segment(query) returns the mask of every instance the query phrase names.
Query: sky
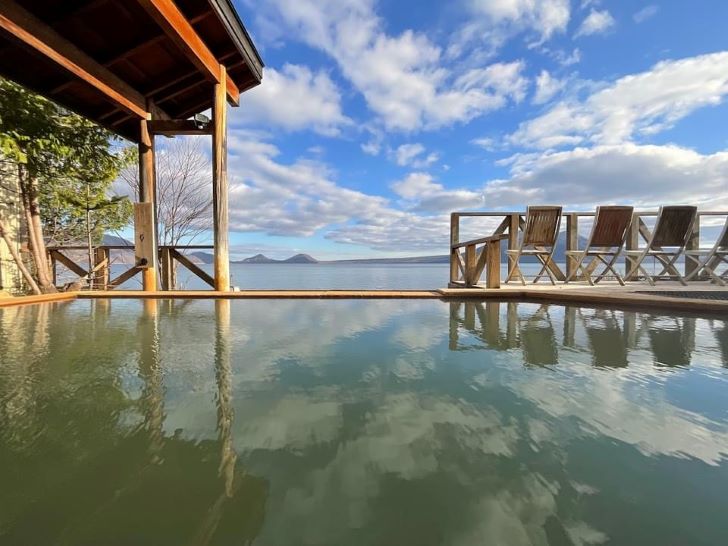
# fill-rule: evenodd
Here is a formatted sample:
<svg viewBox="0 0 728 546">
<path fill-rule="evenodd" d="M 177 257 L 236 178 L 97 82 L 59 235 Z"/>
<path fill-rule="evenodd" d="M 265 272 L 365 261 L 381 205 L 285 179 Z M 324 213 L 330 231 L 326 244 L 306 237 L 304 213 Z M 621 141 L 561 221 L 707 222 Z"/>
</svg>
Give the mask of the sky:
<svg viewBox="0 0 728 546">
<path fill-rule="evenodd" d="M 302 251 L 321 259 L 446 254 L 449 237 L 449 213 L 456 210 L 524 210 L 528 204 L 561 204 L 569 210 L 592 210 L 597 204 L 631 204 L 644 210 L 664 203 L 697 205 L 703 209 L 728 209 L 728 40 L 725 33 L 728 3 L 722 0 L 667 1 L 547 0 L 233 0 L 264 61 L 263 84 L 242 95 L 240 106 L 229 111 L 230 242 L 233 258 L 260 252 L 280 259 Z"/>
</svg>

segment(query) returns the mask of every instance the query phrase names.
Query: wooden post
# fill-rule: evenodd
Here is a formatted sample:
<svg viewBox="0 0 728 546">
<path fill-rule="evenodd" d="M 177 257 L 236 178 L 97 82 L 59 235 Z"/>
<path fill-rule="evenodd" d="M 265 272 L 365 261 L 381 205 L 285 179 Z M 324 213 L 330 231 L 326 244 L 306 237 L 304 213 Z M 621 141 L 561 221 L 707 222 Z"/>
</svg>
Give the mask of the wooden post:
<svg viewBox="0 0 728 546">
<path fill-rule="evenodd" d="M 566 250 L 569 251 L 578 250 L 578 216 L 572 213 L 566 214 Z M 574 273 L 576 262 L 575 258 L 566 254 L 566 276 L 569 277 Z"/>
<path fill-rule="evenodd" d="M 107 290 L 110 279 L 110 252 L 108 248 L 102 247 L 97 247 L 95 250 L 94 276 L 93 274 L 94 282 L 94 288 L 103 290 Z"/>
<path fill-rule="evenodd" d="M 629 229 L 626 244 L 626 250 L 638 250 L 639 244 L 639 226 L 640 218 L 639 213 L 633 213 L 632 220 Z M 627 256 L 625 259 L 625 276 L 633 268 L 637 258 Z M 624 277 L 627 281 L 636 279 L 639 273 L 636 273 L 630 277 Z"/>
<path fill-rule="evenodd" d="M 508 231 L 508 250 L 516 250 L 518 247 L 518 234 L 520 226 L 520 214 L 510 214 L 510 221 Z M 512 273 L 514 273 L 516 268 L 518 267 L 517 263 L 510 255 L 508 258 L 508 276 L 510 277 Z"/>
<path fill-rule="evenodd" d="M 486 288 L 500 288 L 500 257 L 501 239 L 493 241 L 486 242 L 486 248 L 482 251 L 486 252 Z"/>
<path fill-rule="evenodd" d="M 700 216 L 697 214 L 695 221 L 692 234 L 686 246 L 686 250 L 698 250 L 700 247 Z M 691 275 L 698 265 L 698 263 L 691 259 L 685 258 L 684 271 L 685 276 Z"/>
<path fill-rule="evenodd" d="M 477 272 L 477 260 L 476 245 L 474 244 L 465 246 L 465 265 L 464 280 L 466 286 L 474 286 L 478 283 Z"/>
<path fill-rule="evenodd" d="M 451 214 L 450 231 L 450 241 L 451 245 L 450 250 L 450 283 L 455 283 L 459 277 L 459 269 L 455 252 L 459 252 L 451 247 L 459 242 L 459 216 L 456 212 Z"/>
<path fill-rule="evenodd" d="M 214 85 L 213 128 L 212 150 L 213 162 L 213 220 L 214 242 L 214 271 L 215 291 L 230 291 L 230 284 L 228 236 L 228 190 L 227 167 L 227 148 L 226 135 L 227 131 L 226 112 L 226 69 L 224 65 L 220 65 L 220 81 Z"/>
<path fill-rule="evenodd" d="M 156 207 L 156 188 L 154 158 L 154 136 L 149 132 L 148 120 L 140 120 L 139 162 L 139 202 L 144 203 L 151 203 L 152 211 L 152 222 L 155 226 L 144 235 L 151 238 L 150 244 L 151 248 L 150 255 L 146 257 L 148 262 L 142 271 L 143 291 L 157 291 L 158 258 L 156 234 L 156 217 L 155 211 Z M 135 218 L 135 230 L 138 229 Z"/>
<path fill-rule="evenodd" d="M 160 248 L 160 268 L 162 289 L 166 291 L 174 289 L 173 272 L 174 266 L 171 254 L 171 249 L 165 246 Z"/>
</svg>

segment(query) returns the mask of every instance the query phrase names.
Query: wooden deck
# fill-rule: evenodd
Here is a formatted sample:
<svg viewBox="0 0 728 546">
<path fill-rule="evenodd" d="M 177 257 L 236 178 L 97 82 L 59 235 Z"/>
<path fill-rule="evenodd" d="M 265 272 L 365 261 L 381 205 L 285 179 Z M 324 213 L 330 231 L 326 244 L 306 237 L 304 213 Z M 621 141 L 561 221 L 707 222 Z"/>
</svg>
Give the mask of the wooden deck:
<svg viewBox="0 0 728 546">
<path fill-rule="evenodd" d="M 631 283 L 624 287 L 614 284 L 605 284 L 593 287 L 575 284 L 553 286 L 548 284 L 531 285 L 509 284 L 499 289 L 473 288 L 445 288 L 437 290 L 246 290 L 231 292 L 205 291 L 87 291 L 33 296 L 0 298 L 0 307 L 40 303 L 69 301 L 76 299 L 255 299 L 432 299 L 451 300 L 456 299 L 540 301 L 558 304 L 570 304 L 626 307 L 661 310 L 676 310 L 700 313 L 722 313 L 728 318 L 728 289 L 717 287 L 709 283 L 692 283 L 687 287 L 671 282 L 664 282 L 652 287 L 645 283 Z M 699 293 L 705 297 L 695 297 Z"/>
</svg>

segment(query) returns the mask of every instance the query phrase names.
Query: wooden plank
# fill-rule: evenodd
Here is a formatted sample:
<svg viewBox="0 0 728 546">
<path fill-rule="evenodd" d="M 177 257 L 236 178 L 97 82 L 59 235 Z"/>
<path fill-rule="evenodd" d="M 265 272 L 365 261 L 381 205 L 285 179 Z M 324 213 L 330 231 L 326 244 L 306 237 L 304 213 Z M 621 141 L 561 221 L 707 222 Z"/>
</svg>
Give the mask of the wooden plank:
<svg viewBox="0 0 728 546">
<path fill-rule="evenodd" d="M 170 120 L 153 120 L 149 121 L 149 133 L 156 135 L 172 136 L 183 135 L 208 135 L 212 134 L 212 124 L 209 124 L 205 127 L 200 127 L 194 120 L 182 120 L 172 119 Z"/>
<path fill-rule="evenodd" d="M 236 106 L 239 104 L 239 90 L 233 81 L 227 76 L 226 72 L 221 74 L 219 67 L 220 63 L 201 38 L 184 15 L 172 0 L 137 0 L 142 7 L 151 15 L 163 30 L 192 63 L 203 73 L 208 80 L 216 84 L 223 83 L 223 91 L 232 104 Z"/>
<path fill-rule="evenodd" d="M 49 252 L 56 261 L 61 263 L 68 269 L 77 275 L 82 278 L 87 278 L 88 274 L 88 271 L 60 252 L 54 250 Z"/>
<path fill-rule="evenodd" d="M 0 4 L 0 27 L 6 31 L 28 47 L 35 50 L 98 90 L 119 107 L 141 119 L 147 119 L 149 115 L 145 97 L 140 93 L 105 67 L 97 62 L 36 17 L 12 0 L 3 0 Z"/>
<path fill-rule="evenodd" d="M 213 220 L 214 242 L 214 286 L 217 291 L 230 291 L 229 251 L 228 232 L 228 189 L 227 166 L 227 105 L 225 101 L 225 88 L 218 82 L 214 87 L 213 126 L 212 152 L 213 160 Z M 225 78 L 226 70 L 223 65 L 219 65 L 221 80 Z"/>
<path fill-rule="evenodd" d="M 213 288 L 215 288 L 215 280 L 207 273 L 195 264 L 187 257 L 179 252 L 175 249 L 170 249 L 171 256 L 193 273 Z"/>
</svg>

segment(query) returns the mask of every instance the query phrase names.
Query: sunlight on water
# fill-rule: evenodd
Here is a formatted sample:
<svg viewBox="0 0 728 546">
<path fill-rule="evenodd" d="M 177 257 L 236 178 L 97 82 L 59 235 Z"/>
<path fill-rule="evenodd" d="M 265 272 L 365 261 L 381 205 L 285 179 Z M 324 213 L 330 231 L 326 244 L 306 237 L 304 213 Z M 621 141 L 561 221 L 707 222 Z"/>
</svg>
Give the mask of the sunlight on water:
<svg viewBox="0 0 728 546">
<path fill-rule="evenodd" d="M 446 303 L 438 301 L 181 301 L 88 301 L 0 309 L 0 544 L 261 544 L 410 544 L 414 545 L 549 544 L 724 544 L 728 476 L 728 322 L 719 319 L 518 303 Z"/>
</svg>

